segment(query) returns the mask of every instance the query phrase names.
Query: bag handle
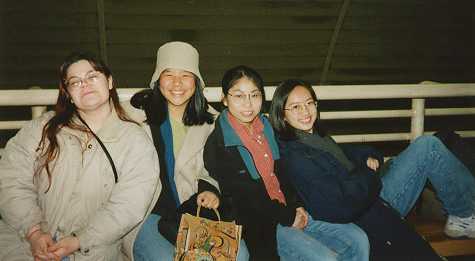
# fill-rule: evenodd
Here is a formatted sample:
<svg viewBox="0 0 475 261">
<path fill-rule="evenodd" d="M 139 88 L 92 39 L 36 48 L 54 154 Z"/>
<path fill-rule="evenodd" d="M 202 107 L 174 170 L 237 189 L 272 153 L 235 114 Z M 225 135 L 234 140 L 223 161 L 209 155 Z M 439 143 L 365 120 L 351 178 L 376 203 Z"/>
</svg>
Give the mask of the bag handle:
<svg viewBox="0 0 475 261">
<path fill-rule="evenodd" d="M 220 215 L 218 210 L 215 208 L 213 208 L 213 210 L 218 218 L 218 221 L 221 221 Z M 197 217 L 201 216 L 199 214 L 201 209 L 201 205 L 198 204 L 197 213 L 196 211 L 196 215 Z"/>
<path fill-rule="evenodd" d="M 84 120 L 80 117 L 79 113 L 77 113 L 77 116 L 82 123 L 86 126 L 91 133 L 96 139 L 100 145 L 107 157 L 112 168 L 114 176 L 115 183 L 119 182 L 118 181 L 118 176 L 116 168 L 114 163 L 108 151 L 105 146 L 100 139 L 92 130 Z"/>
</svg>

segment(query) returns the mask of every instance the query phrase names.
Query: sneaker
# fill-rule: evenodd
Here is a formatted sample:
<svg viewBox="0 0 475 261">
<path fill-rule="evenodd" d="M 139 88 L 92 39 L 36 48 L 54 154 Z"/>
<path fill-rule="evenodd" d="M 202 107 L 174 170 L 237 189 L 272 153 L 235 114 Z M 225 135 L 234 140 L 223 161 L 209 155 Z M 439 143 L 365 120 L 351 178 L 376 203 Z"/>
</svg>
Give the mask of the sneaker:
<svg viewBox="0 0 475 261">
<path fill-rule="evenodd" d="M 466 218 L 462 218 L 455 216 L 449 215 L 445 227 L 444 231 L 447 236 L 455 238 L 467 236 L 465 237 L 474 238 L 475 238 L 475 215 Z"/>
</svg>

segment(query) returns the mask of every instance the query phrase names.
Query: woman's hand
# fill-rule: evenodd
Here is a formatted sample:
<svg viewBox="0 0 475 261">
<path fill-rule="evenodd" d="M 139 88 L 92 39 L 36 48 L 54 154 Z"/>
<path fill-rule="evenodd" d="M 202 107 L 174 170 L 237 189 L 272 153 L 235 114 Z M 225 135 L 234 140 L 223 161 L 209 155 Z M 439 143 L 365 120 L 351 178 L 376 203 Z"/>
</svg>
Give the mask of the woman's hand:
<svg viewBox="0 0 475 261">
<path fill-rule="evenodd" d="M 304 229 L 308 222 L 308 214 L 303 207 L 300 207 L 296 209 L 296 214 L 294 222 L 292 226 L 292 227 L 300 229 Z"/>
<path fill-rule="evenodd" d="M 48 247 L 53 246 L 54 242 L 50 234 L 49 233 L 45 233 L 40 230 L 36 230 L 36 231 L 29 235 L 27 240 L 30 244 L 30 249 L 35 261 L 56 260 L 57 257 L 53 254 L 48 252 Z"/>
<path fill-rule="evenodd" d="M 377 170 L 379 167 L 379 162 L 378 160 L 371 157 L 368 157 L 367 162 L 367 166 L 374 171 L 378 171 Z"/>
<path fill-rule="evenodd" d="M 78 238 L 73 236 L 68 236 L 63 238 L 53 245 L 48 248 L 48 251 L 57 257 L 58 258 L 54 260 L 60 260 L 64 257 L 68 256 L 79 249 L 80 248 L 80 244 Z"/>
<path fill-rule="evenodd" d="M 204 191 L 197 196 L 197 205 L 202 206 L 209 209 L 216 209 L 219 207 L 220 201 L 218 197 L 215 193 L 208 191 Z"/>
</svg>

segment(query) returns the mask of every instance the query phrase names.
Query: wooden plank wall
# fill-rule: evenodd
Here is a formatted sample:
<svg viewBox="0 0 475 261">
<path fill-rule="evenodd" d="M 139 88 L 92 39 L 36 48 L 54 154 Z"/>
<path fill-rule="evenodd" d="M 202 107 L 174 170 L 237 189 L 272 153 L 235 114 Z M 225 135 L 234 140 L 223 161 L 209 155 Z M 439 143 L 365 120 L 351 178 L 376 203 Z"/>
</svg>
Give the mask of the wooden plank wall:
<svg viewBox="0 0 475 261">
<path fill-rule="evenodd" d="M 218 85 L 223 72 L 229 67 L 239 64 L 246 64 L 254 67 L 262 73 L 267 84 L 274 84 L 288 77 L 300 77 L 319 84 L 330 41 L 343 1 L 337 0 L 251 0 L 230 1 L 210 0 L 139 1 L 121 0 L 102 0 L 104 5 L 105 36 L 108 60 L 121 87 L 145 87 L 150 79 L 155 61 L 156 49 L 163 43 L 173 40 L 189 41 L 199 49 L 201 56 L 201 70 L 208 85 Z M 427 79 L 446 82 L 475 82 L 474 60 L 475 56 L 473 4 L 471 0 L 450 1 L 446 0 L 351 0 L 331 59 L 326 84 L 390 83 L 415 83 Z M 0 15 L 0 88 L 22 88 L 33 85 L 56 87 L 56 71 L 62 60 L 71 50 L 84 49 L 99 52 L 97 2 L 93 0 L 75 0 L 61 1 L 55 0 L 31 1 L 23 0 L 9 1 L 1 0 Z"/>
<path fill-rule="evenodd" d="M 2 34 L 0 49 L 0 88 L 23 88 L 34 85 L 57 87 L 57 70 L 62 61 L 73 49 L 85 49 L 97 52 L 97 18 L 96 5 L 94 1 L 71 0 L 65 1 L 29 1 L 25 0 L 3 1 L 0 11 Z"/>
<path fill-rule="evenodd" d="M 190 42 L 199 49 L 201 56 L 201 68 L 208 84 L 218 85 L 224 70 L 238 64 L 246 64 L 254 67 L 262 73 L 267 82 L 274 83 L 288 77 L 300 76 L 313 79 L 318 79 L 328 42 L 338 13 L 339 1 L 325 1 L 299 5 L 266 1 L 195 1 L 191 4 L 178 1 L 172 4 L 154 5 L 154 1 L 148 1 L 149 5 L 125 2 L 121 4 L 106 2 L 106 20 L 110 27 L 108 31 L 108 40 L 114 47 L 110 48 L 111 64 L 128 64 L 125 70 L 132 75 L 137 75 L 139 79 L 150 78 L 150 64 L 153 64 L 156 47 L 169 40 L 182 40 Z M 128 36 L 132 31 L 134 35 L 133 39 Z"/>
<path fill-rule="evenodd" d="M 475 74 L 473 62 L 475 44 L 473 40 L 474 30 L 473 1 L 450 1 L 402 0 L 398 1 L 354 0 L 352 6 L 345 22 L 345 29 L 340 39 L 339 47 L 335 56 L 331 79 L 336 82 L 392 82 L 418 82 L 429 79 L 442 82 L 467 81 L 473 81 Z"/>
</svg>

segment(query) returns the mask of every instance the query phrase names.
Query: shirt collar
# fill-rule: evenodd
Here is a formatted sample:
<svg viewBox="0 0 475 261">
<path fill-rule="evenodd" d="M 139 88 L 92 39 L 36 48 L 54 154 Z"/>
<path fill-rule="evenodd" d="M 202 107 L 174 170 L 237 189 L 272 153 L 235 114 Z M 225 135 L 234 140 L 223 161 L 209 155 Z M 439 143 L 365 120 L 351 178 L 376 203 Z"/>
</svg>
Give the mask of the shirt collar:
<svg viewBox="0 0 475 261">
<path fill-rule="evenodd" d="M 224 109 L 219 116 L 218 121 L 221 127 L 223 133 L 224 143 L 225 147 L 234 146 L 241 146 L 243 145 L 239 137 L 229 122 L 228 109 Z M 262 128 L 263 132 L 267 139 L 268 143 L 271 148 L 274 160 L 276 160 L 280 158 L 278 147 L 276 143 L 273 130 L 270 124 L 264 116 L 261 114 L 258 116 L 260 124 L 262 124 Z"/>
</svg>

